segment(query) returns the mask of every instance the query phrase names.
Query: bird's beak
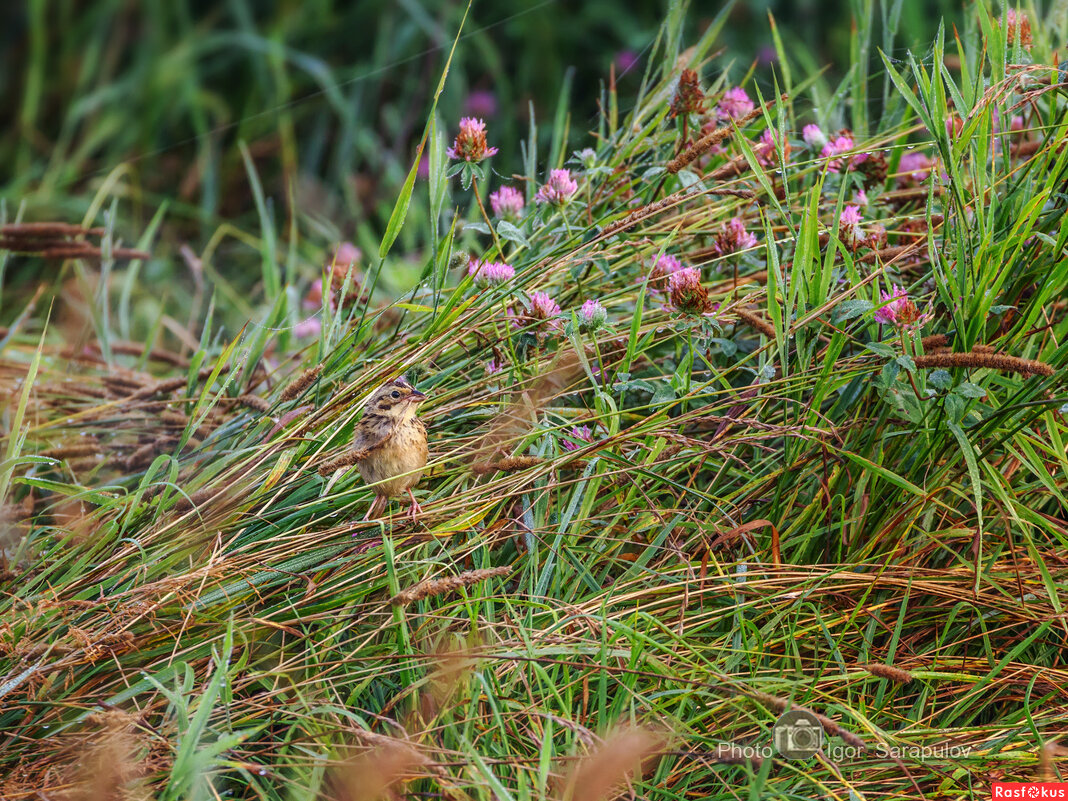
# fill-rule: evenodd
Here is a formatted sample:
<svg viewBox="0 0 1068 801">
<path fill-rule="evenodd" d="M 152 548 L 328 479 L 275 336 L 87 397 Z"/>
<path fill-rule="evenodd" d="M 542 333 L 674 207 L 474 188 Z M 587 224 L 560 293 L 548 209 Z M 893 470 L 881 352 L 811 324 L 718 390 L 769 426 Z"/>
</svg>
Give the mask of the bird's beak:
<svg viewBox="0 0 1068 801">
<path fill-rule="evenodd" d="M 428 398 L 424 393 L 414 390 L 407 396 L 406 400 L 410 403 L 420 403 L 426 400 Z"/>
</svg>

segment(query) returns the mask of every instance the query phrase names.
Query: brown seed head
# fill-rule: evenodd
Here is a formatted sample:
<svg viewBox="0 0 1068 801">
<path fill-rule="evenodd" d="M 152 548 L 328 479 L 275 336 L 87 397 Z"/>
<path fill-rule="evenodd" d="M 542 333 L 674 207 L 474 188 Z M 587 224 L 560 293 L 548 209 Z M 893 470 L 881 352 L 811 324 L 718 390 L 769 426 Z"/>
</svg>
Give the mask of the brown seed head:
<svg viewBox="0 0 1068 801">
<path fill-rule="evenodd" d="M 698 73 L 691 69 L 684 69 L 680 76 L 677 89 L 671 103 L 671 113 L 673 117 L 679 115 L 700 113 L 704 110 L 705 96 L 700 86 L 700 79 Z"/>
<path fill-rule="evenodd" d="M 622 728 L 606 736 L 602 745 L 578 762 L 567 778 L 564 792 L 560 797 L 586 801 L 598 801 L 611 798 L 635 775 L 639 775 L 650 766 L 654 756 L 664 743 L 663 736 L 641 728 Z"/>
</svg>

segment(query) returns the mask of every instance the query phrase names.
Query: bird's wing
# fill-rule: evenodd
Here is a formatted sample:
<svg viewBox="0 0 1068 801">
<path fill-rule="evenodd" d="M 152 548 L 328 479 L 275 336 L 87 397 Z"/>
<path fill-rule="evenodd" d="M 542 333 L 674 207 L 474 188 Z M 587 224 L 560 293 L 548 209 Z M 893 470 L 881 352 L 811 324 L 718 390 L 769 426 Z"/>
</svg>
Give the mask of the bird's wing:
<svg viewBox="0 0 1068 801">
<path fill-rule="evenodd" d="M 372 452 L 381 447 L 391 438 L 395 430 L 395 426 L 383 427 L 357 426 L 354 434 L 353 445 L 356 461 L 361 461 L 367 458 Z"/>
</svg>

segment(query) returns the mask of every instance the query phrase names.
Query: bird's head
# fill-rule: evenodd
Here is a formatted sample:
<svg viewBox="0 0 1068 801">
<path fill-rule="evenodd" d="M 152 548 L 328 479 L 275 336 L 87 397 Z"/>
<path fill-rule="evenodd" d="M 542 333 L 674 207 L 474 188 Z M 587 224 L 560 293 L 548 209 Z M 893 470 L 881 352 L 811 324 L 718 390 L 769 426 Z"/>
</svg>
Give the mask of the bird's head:
<svg viewBox="0 0 1068 801">
<path fill-rule="evenodd" d="M 378 414 L 398 421 L 408 419 L 415 416 L 417 407 L 428 398 L 424 393 L 417 391 L 403 376 L 388 382 L 373 394 L 367 405 L 367 413 Z"/>
</svg>

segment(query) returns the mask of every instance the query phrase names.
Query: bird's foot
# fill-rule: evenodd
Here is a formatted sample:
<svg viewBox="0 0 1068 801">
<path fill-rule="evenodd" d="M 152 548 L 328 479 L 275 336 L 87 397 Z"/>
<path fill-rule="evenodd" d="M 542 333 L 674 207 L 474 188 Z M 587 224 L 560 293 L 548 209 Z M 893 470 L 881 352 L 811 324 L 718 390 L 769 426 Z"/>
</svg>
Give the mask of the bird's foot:
<svg viewBox="0 0 1068 801">
<path fill-rule="evenodd" d="M 410 520 L 413 525 L 417 522 L 418 516 L 422 514 L 422 509 L 411 490 L 409 488 L 408 493 L 411 500 L 411 504 L 405 516 Z"/>
<path fill-rule="evenodd" d="M 382 510 L 382 506 L 389 501 L 384 496 L 376 495 L 374 501 L 373 501 L 363 519 L 365 522 L 376 518 Z"/>
</svg>

